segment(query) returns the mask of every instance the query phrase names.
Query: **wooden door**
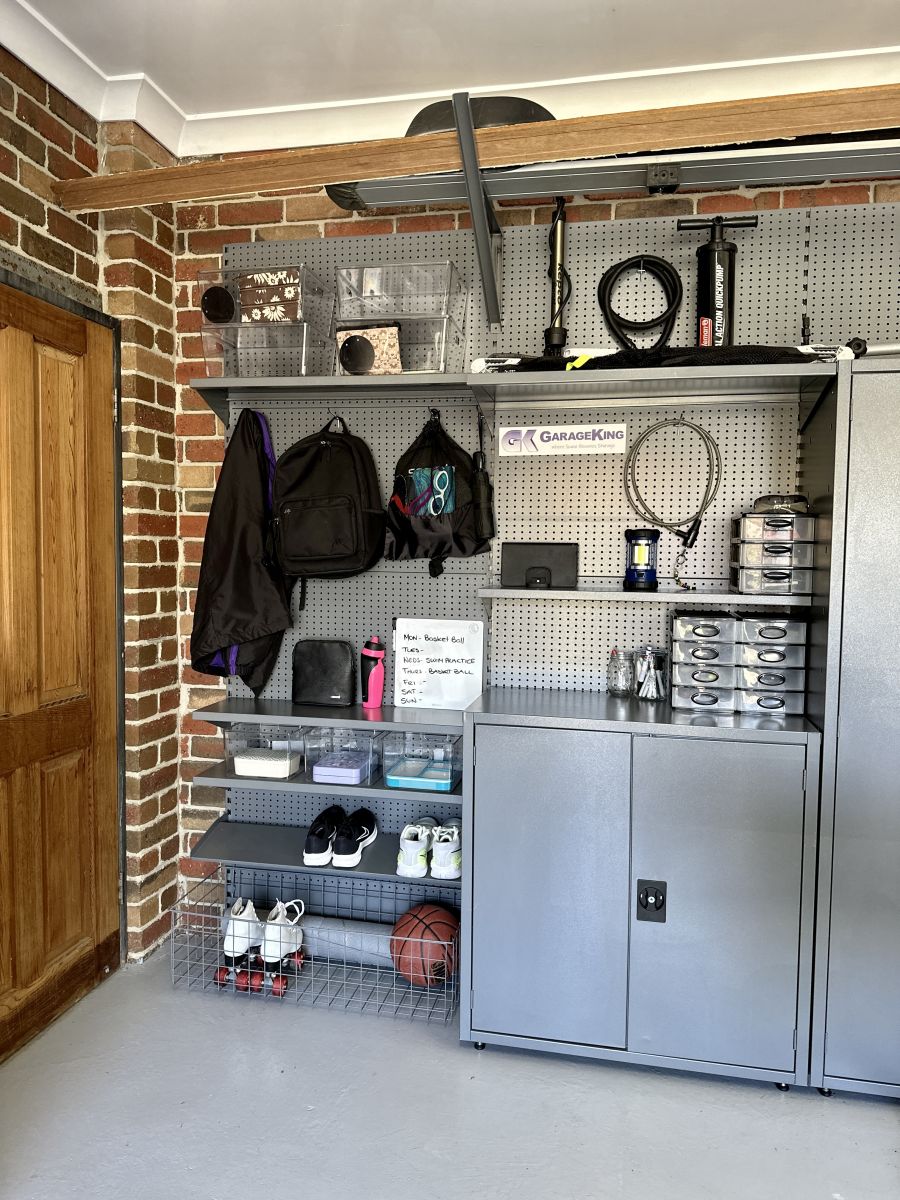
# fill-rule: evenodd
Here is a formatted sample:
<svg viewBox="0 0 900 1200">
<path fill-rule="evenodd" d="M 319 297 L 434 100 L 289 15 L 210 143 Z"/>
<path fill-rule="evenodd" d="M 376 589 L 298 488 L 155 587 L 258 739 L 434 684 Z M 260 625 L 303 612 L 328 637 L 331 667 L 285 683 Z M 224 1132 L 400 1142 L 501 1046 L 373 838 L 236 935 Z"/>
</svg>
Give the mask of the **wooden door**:
<svg viewBox="0 0 900 1200">
<path fill-rule="evenodd" d="M 0 1060 L 86 992 L 119 961 L 119 855 L 117 780 L 117 590 L 114 460 L 114 348 L 112 331 L 0 284 Z"/>
</svg>

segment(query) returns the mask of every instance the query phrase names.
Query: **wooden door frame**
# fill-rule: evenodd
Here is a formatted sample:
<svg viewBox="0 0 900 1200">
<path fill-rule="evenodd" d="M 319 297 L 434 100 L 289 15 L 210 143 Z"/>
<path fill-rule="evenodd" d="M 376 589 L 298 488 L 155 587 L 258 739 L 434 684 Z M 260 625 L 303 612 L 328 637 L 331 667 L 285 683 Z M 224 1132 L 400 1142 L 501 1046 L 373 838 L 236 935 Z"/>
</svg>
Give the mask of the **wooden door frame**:
<svg viewBox="0 0 900 1200">
<path fill-rule="evenodd" d="M 117 802 L 119 857 L 119 962 L 124 962 L 127 955 L 127 927 L 125 901 L 125 873 L 126 865 L 124 813 L 125 799 L 124 578 L 122 479 L 121 358 L 121 325 L 119 320 L 57 291 L 0 266 L 0 284 L 109 329 L 113 335 L 113 367 L 115 418 L 113 438 L 113 472 L 115 495 L 119 501 L 114 506 L 116 591 L 116 635 L 117 657 L 116 676 L 117 698 Z"/>
</svg>

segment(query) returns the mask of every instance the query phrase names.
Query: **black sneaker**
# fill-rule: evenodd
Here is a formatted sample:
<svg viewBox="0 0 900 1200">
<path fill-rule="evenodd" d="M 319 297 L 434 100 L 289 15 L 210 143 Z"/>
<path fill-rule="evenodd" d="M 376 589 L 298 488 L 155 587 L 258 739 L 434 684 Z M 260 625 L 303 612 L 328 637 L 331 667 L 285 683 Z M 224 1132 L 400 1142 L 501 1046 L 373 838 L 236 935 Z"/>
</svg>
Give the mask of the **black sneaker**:
<svg viewBox="0 0 900 1200">
<path fill-rule="evenodd" d="M 333 843 L 333 866 L 338 867 L 353 867 L 360 864 L 363 849 L 373 843 L 378 833 L 376 818 L 370 810 L 362 808 L 345 818 L 339 829 Z"/>
<path fill-rule="evenodd" d="M 347 821 L 347 814 L 340 805 L 333 805 L 321 812 L 314 820 L 308 830 L 304 848 L 303 860 L 305 866 L 323 866 L 332 861 L 332 848 L 338 829 Z"/>
</svg>

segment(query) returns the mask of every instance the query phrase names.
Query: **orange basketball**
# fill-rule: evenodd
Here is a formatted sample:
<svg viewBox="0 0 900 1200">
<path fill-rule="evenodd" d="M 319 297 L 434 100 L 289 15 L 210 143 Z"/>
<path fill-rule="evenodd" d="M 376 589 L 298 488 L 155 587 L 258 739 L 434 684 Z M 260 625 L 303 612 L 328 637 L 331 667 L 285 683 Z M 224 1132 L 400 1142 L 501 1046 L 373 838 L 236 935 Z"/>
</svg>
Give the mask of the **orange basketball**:
<svg viewBox="0 0 900 1200">
<path fill-rule="evenodd" d="M 459 918 L 452 912 L 438 905 L 423 903 L 410 908 L 394 925 L 390 948 L 396 970 L 411 983 L 419 987 L 441 986 L 451 979 L 456 969 Z"/>
</svg>

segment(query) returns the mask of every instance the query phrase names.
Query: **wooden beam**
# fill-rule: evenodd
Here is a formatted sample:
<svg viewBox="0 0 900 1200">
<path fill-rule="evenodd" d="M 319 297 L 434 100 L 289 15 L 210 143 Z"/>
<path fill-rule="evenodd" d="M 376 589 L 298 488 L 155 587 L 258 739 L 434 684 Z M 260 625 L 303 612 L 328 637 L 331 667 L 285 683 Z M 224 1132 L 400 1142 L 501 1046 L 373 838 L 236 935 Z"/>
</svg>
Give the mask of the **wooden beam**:
<svg viewBox="0 0 900 1200">
<path fill-rule="evenodd" d="M 511 166 L 639 152 L 670 151 L 682 148 L 754 143 L 812 135 L 864 131 L 900 127 L 900 85 L 890 85 L 721 102 L 483 129 L 476 134 L 481 167 Z M 268 190 L 435 173 L 461 169 L 456 133 L 436 134 L 267 152 L 107 176 L 95 176 L 58 182 L 54 188 L 62 206 L 69 211 L 96 211 L 174 201 L 211 199 Z"/>
</svg>

